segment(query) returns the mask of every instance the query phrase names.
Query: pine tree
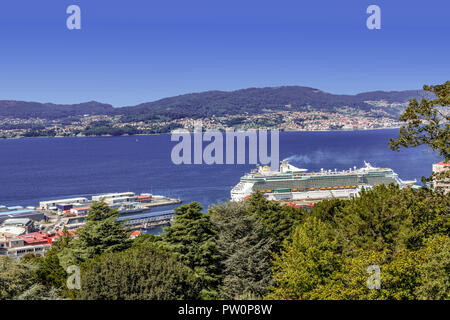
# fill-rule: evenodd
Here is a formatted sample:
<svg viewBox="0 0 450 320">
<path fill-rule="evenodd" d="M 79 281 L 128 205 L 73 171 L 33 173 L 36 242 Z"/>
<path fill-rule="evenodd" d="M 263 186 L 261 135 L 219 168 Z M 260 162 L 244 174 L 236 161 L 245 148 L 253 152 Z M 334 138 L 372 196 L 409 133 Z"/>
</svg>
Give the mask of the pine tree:
<svg viewBox="0 0 450 320">
<path fill-rule="evenodd" d="M 67 274 L 65 270 L 61 267 L 59 259 L 56 251 L 52 248 L 47 251 L 45 256 L 37 260 L 38 268 L 35 272 L 35 278 L 37 282 L 41 284 L 45 287 L 49 289 L 53 287 L 59 289 L 65 286 L 67 278 Z"/>
<path fill-rule="evenodd" d="M 248 204 L 247 211 L 251 216 L 253 213 L 265 229 L 267 234 L 273 241 L 272 251 L 278 252 L 282 245 L 284 240 L 288 238 L 292 231 L 302 220 L 305 212 L 301 209 L 294 208 L 286 206 L 281 206 L 279 203 L 265 199 L 261 193 L 255 192 L 247 201 Z"/>
<path fill-rule="evenodd" d="M 106 252 L 116 252 L 124 250 L 130 247 L 131 243 L 127 233 L 124 229 L 122 224 L 116 221 L 118 214 L 118 210 L 110 208 L 101 202 L 93 204 L 88 213 L 88 218 L 86 224 L 77 231 L 77 237 L 70 241 L 69 245 L 58 254 L 61 264 L 65 269 L 70 265 L 77 265 L 88 259 Z"/>
<path fill-rule="evenodd" d="M 255 213 L 249 213 L 246 203 L 230 203 L 213 206 L 209 212 L 212 221 L 217 232 L 218 236 L 217 242 L 219 251 L 222 258 L 223 270 L 223 280 L 220 292 L 220 297 L 228 299 L 237 299 L 260 298 L 264 296 L 268 293 L 269 287 L 273 282 L 271 275 L 270 249 L 273 245 L 274 241 L 269 237 L 265 229 Z"/>
<path fill-rule="evenodd" d="M 216 297 L 217 293 L 217 287 L 220 281 L 219 258 L 216 245 L 216 235 L 213 229 L 208 215 L 201 213 L 203 209 L 198 202 L 193 202 L 189 204 L 181 206 L 175 210 L 174 222 L 169 227 L 165 228 L 160 243 L 160 245 L 176 255 L 178 259 L 193 271 L 197 279 L 199 284 L 204 289 L 201 293 L 201 298 L 208 299 Z"/>
</svg>

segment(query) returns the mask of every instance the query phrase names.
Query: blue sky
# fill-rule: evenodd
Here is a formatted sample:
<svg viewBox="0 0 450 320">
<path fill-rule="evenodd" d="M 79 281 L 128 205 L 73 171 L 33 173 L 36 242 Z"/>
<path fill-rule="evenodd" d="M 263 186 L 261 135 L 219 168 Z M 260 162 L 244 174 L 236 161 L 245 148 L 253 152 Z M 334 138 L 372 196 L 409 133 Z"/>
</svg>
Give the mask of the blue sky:
<svg viewBox="0 0 450 320">
<path fill-rule="evenodd" d="M 76 103 L 95 100 L 119 106 L 133 105 L 173 95 L 210 90 L 233 90 L 243 88 L 288 85 L 304 85 L 335 93 L 356 93 L 364 91 L 418 89 L 424 84 L 442 83 L 450 78 L 450 0 L 409 1 L 319 0 L 314 1 L 288 0 L 267 1 L 237 0 L 129 0 L 125 1 L 87 0 L 15 0 L 0 2 L 0 100 L 8 99 L 60 103 Z M 71 30 L 66 29 L 66 8 L 72 4 L 80 5 L 82 13 L 82 30 Z M 367 30 L 366 25 L 366 9 L 371 3 L 381 7 L 381 30 Z"/>
</svg>

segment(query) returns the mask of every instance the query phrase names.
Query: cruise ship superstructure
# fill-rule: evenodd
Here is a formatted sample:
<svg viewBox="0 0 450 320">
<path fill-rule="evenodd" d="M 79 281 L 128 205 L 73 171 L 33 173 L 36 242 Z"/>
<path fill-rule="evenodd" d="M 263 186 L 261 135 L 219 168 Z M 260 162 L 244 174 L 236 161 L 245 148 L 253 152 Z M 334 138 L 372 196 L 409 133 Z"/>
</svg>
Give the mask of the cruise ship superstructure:
<svg viewBox="0 0 450 320">
<path fill-rule="evenodd" d="M 401 187 L 410 186 L 414 184 L 416 180 L 405 181 L 401 180 L 395 172 L 389 168 L 377 168 L 364 161 L 365 166 L 359 169 L 355 167 L 348 170 L 338 171 L 327 170 L 321 169 L 320 172 L 310 172 L 306 169 L 301 169 L 293 166 L 286 161 L 282 161 L 280 167 L 279 171 L 271 171 L 269 166 L 259 166 L 250 173 L 243 176 L 240 181 L 231 191 L 231 201 L 239 201 L 247 199 L 254 191 L 264 193 L 264 196 L 270 200 L 318 200 L 334 198 L 351 198 L 357 196 L 363 187 L 367 189 L 377 185 L 393 183 Z"/>
</svg>

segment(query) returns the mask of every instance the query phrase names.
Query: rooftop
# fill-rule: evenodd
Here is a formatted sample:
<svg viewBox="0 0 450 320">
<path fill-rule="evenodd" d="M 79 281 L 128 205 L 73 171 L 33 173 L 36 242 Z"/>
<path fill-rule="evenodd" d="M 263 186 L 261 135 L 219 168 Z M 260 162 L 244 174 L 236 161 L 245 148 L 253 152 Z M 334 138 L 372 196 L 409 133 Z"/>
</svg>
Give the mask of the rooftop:
<svg viewBox="0 0 450 320">
<path fill-rule="evenodd" d="M 7 207 L 7 209 L 12 211 L 13 210 L 18 210 L 25 209 L 21 206 L 10 206 L 12 207 Z"/>
<path fill-rule="evenodd" d="M 13 218 L 11 219 L 6 219 L 3 223 L 4 226 L 9 225 L 13 225 L 20 224 L 25 225 L 31 222 L 32 221 L 28 218 Z"/>
<path fill-rule="evenodd" d="M 135 231 L 130 234 L 130 238 L 134 239 L 134 238 L 138 237 L 141 233 L 141 231 L 139 230 L 137 231 Z"/>
<path fill-rule="evenodd" d="M 45 243 L 49 243 L 49 240 L 47 235 L 37 232 L 33 232 L 35 233 L 31 233 L 24 235 L 19 236 L 19 238 L 23 239 L 26 245 L 33 245 Z"/>
<path fill-rule="evenodd" d="M 7 235 L 12 235 L 17 236 L 25 234 L 26 232 L 25 228 L 21 227 L 11 226 L 7 226 L 9 227 L 0 227 L 0 234 Z"/>
<path fill-rule="evenodd" d="M 90 206 L 85 206 L 83 207 L 73 208 L 73 210 L 78 210 L 76 211 L 81 210 L 86 210 L 90 209 Z"/>
<path fill-rule="evenodd" d="M 41 201 L 40 204 L 48 204 L 66 202 L 70 203 L 73 202 L 82 200 L 83 201 L 87 201 L 87 198 L 83 197 L 79 197 L 77 198 L 59 199 L 55 200 Z"/>
</svg>

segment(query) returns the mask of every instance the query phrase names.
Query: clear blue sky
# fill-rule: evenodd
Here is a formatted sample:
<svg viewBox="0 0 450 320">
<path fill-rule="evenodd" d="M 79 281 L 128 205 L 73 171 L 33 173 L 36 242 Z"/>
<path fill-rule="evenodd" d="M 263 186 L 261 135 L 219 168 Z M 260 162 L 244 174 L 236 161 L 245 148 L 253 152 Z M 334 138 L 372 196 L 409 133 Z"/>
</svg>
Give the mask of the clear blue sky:
<svg viewBox="0 0 450 320">
<path fill-rule="evenodd" d="M 8 99 L 62 103 L 75 103 L 92 100 L 110 103 L 116 106 L 132 105 L 173 95 L 210 90 L 233 90 L 242 88 L 287 85 L 304 85 L 335 93 L 356 93 L 364 91 L 416 89 L 425 84 L 440 83 L 450 79 L 450 0 L 409 1 L 393 0 L 317 0 L 313 1 L 291 0 L 226 0 L 69 0 L 2 0 L 0 4 L 0 99 Z M 82 12 L 82 29 L 71 31 L 66 28 L 66 8 L 72 4 L 80 5 Z M 371 3 L 381 6 L 381 30 L 367 30 L 366 25 L 366 9 Z"/>
</svg>

